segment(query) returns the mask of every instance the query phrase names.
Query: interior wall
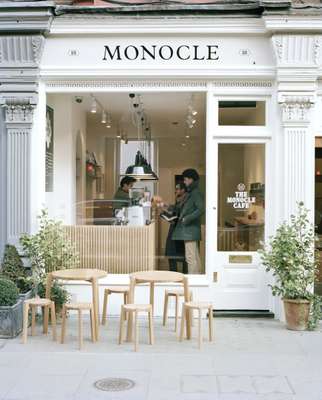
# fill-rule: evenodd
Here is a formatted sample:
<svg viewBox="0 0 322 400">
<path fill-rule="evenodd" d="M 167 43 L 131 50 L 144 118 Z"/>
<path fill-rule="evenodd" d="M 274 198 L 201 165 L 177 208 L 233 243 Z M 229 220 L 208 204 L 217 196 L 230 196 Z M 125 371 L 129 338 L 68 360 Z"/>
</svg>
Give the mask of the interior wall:
<svg viewBox="0 0 322 400">
<path fill-rule="evenodd" d="M 54 191 L 46 193 L 46 204 L 50 216 L 57 219 L 62 220 L 64 224 L 76 224 L 76 145 L 78 135 L 82 143 L 86 143 L 86 115 L 81 107 L 75 103 L 73 96 L 58 94 L 49 94 L 47 97 L 47 103 L 54 111 Z M 84 152 L 81 159 L 84 160 L 85 154 Z M 84 195 L 84 189 L 80 192 Z"/>
</svg>

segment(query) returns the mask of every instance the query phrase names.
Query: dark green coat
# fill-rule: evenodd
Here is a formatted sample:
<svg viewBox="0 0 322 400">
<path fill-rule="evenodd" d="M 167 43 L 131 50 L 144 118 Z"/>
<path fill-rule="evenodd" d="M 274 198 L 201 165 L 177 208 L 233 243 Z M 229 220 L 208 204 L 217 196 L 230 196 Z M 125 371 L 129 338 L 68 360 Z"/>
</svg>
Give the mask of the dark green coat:
<svg viewBox="0 0 322 400">
<path fill-rule="evenodd" d="M 201 217 L 204 213 L 204 199 L 198 187 L 198 182 L 194 182 L 189 188 L 188 186 L 188 192 L 185 201 L 183 202 L 180 210 L 179 219 L 172 235 L 172 240 L 197 241 L 201 241 Z"/>
<path fill-rule="evenodd" d="M 116 209 L 122 209 L 123 207 L 127 207 L 131 204 L 130 203 L 129 193 L 124 191 L 121 187 L 119 187 L 114 196 L 113 200 L 117 200 L 114 202 L 113 203 L 113 208 Z"/>
</svg>

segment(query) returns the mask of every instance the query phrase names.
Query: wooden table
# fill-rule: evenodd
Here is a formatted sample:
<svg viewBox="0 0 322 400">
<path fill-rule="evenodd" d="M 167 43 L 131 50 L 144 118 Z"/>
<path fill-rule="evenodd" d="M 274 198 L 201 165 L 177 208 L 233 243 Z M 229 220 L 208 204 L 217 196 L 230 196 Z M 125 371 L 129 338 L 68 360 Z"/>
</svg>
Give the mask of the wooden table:
<svg viewBox="0 0 322 400">
<path fill-rule="evenodd" d="M 107 276 L 107 272 L 102 270 L 94 269 L 65 269 L 61 270 L 57 270 L 47 274 L 46 293 L 46 298 L 50 298 L 51 288 L 53 280 L 57 279 L 61 280 L 72 281 L 86 281 L 91 283 L 92 287 L 92 298 L 94 314 L 94 337 L 97 342 L 99 335 L 99 303 L 98 284 L 98 280 Z M 45 320 L 46 332 L 48 329 L 48 311 L 45 315 Z"/>
<path fill-rule="evenodd" d="M 154 298 L 154 289 L 155 283 L 181 283 L 184 288 L 184 301 L 188 302 L 190 298 L 188 281 L 188 277 L 181 273 L 169 271 L 143 271 L 130 274 L 130 286 L 128 299 L 128 303 L 133 304 L 135 296 L 135 285 L 143 283 L 150 283 L 150 303 L 152 306 L 152 312 L 153 314 Z M 132 319 L 133 317 L 130 313 L 129 317 L 127 329 L 127 340 L 130 341 L 132 340 Z M 191 335 L 190 314 L 191 313 L 187 312 L 186 325 L 187 338 L 190 339 Z"/>
</svg>

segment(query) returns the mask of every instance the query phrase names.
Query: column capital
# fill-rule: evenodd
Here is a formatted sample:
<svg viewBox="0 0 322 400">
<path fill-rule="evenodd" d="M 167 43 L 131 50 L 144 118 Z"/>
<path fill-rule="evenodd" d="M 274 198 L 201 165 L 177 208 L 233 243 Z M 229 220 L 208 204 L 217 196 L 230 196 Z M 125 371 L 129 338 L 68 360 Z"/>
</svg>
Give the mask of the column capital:
<svg viewBox="0 0 322 400">
<path fill-rule="evenodd" d="M 281 107 L 282 115 L 282 119 L 283 125 L 309 126 L 310 122 L 309 114 L 310 110 L 314 105 L 315 101 L 315 96 L 311 93 L 293 94 L 287 93 L 279 93 L 278 100 Z"/>
<path fill-rule="evenodd" d="M 32 97 L 4 97 L 0 98 L 0 104 L 5 110 L 5 121 L 8 127 L 12 124 L 20 124 L 18 125 L 25 124 L 32 124 L 33 116 L 33 112 L 36 105 L 36 96 Z"/>
</svg>

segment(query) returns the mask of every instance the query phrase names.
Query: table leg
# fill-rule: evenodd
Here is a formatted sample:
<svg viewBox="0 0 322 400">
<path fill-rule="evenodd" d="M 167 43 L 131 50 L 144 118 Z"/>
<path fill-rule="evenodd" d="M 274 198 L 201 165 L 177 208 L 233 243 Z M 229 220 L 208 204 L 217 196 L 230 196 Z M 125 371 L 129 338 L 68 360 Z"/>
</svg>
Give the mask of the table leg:
<svg viewBox="0 0 322 400">
<path fill-rule="evenodd" d="M 52 273 L 48 273 L 47 275 L 46 284 L 46 291 L 45 296 L 47 299 L 51 299 L 51 288 L 53 279 L 52 277 Z M 48 333 L 48 327 L 49 313 L 49 309 L 48 307 L 44 307 L 44 312 L 43 316 L 44 320 L 43 329 L 43 333 L 46 334 Z"/>
<path fill-rule="evenodd" d="M 191 315 L 187 307 L 186 310 L 186 329 L 187 339 L 191 339 Z M 188 281 L 188 277 L 184 276 L 183 280 L 184 292 L 184 300 L 185 302 L 189 302 L 190 298 L 189 286 Z"/>
<path fill-rule="evenodd" d="M 152 317 L 154 314 L 154 282 L 150 282 L 150 303 L 152 307 Z"/>
<path fill-rule="evenodd" d="M 130 276 L 130 285 L 128 299 L 128 304 L 133 304 L 134 302 L 134 298 L 136 281 L 134 277 Z M 128 312 L 127 331 L 127 341 L 132 341 L 133 332 L 132 328 L 133 324 L 133 314 L 131 311 L 129 314 Z"/>
<path fill-rule="evenodd" d="M 92 286 L 92 301 L 93 305 L 94 323 L 94 336 L 96 342 L 98 339 L 98 328 L 99 330 L 98 323 L 98 284 L 97 279 L 93 279 L 91 280 Z"/>
</svg>

